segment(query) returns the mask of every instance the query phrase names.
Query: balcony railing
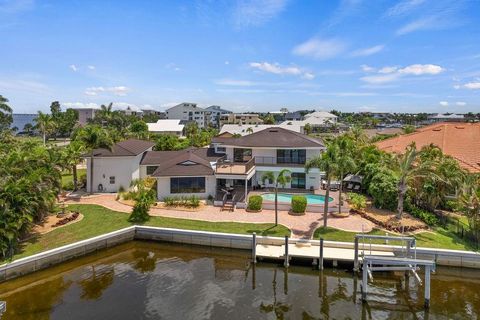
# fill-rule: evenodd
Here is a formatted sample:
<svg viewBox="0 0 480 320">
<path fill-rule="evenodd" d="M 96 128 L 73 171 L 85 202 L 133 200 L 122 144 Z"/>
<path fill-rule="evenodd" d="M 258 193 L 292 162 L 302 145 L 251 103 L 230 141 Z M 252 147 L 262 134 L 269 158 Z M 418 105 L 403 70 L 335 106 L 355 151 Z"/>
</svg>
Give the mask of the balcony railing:
<svg viewBox="0 0 480 320">
<path fill-rule="evenodd" d="M 275 157 L 259 156 L 255 156 L 255 164 L 258 165 L 304 165 L 306 161 L 306 157 Z"/>
<path fill-rule="evenodd" d="M 216 164 L 216 173 L 219 174 L 247 174 L 255 165 L 255 158 L 253 158 L 247 162 L 233 162 L 229 160 L 226 159 L 226 157 L 223 157 L 217 161 Z"/>
</svg>

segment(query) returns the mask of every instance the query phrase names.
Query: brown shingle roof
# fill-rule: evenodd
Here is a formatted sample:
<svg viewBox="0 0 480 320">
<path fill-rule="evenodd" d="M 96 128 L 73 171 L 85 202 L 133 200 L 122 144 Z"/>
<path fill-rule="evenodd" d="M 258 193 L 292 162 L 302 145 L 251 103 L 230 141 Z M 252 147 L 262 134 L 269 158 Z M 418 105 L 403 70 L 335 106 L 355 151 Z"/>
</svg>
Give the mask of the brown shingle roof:
<svg viewBox="0 0 480 320">
<path fill-rule="evenodd" d="M 446 154 L 451 156 L 456 159 L 461 167 L 471 172 L 480 172 L 480 123 L 440 123 L 431 125 L 418 129 L 413 133 L 399 136 L 381 141 L 376 143 L 378 148 L 385 151 L 395 153 L 403 153 L 408 145 L 414 142 L 419 149 L 426 145 L 433 144 L 437 146 Z"/>
<path fill-rule="evenodd" d="M 272 127 L 244 136 L 237 138 L 231 138 L 228 142 L 224 142 L 226 145 L 242 147 L 267 147 L 290 148 L 324 147 L 323 142 L 319 139 L 314 138 L 297 132 L 278 127 Z"/>
<path fill-rule="evenodd" d="M 177 151 L 151 151 L 147 152 L 141 162 L 141 165 L 157 165 L 158 167 L 152 175 L 153 177 L 170 176 L 199 176 L 212 175 L 214 172 L 210 163 L 215 161 L 222 157 L 222 154 L 216 154 L 212 148 L 189 148 L 189 149 Z"/>
<path fill-rule="evenodd" d="M 103 148 L 99 149 L 95 149 L 92 151 L 95 157 L 105 157 L 128 156 L 135 156 L 140 154 L 147 150 L 155 145 L 153 142 L 135 139 L 130 139 L 123 141 L 119 142 L 112 146 L 112 150 L 104 149 Z"/>
</svg>

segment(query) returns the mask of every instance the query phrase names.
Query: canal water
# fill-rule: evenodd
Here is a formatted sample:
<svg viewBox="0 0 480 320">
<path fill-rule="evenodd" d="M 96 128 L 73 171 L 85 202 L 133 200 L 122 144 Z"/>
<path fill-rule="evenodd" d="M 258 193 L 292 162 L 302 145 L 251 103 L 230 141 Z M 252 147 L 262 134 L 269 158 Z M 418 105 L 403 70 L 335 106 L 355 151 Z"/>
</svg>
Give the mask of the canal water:
<svg viewBox="0 0 480 320">
<path fill-rule="evenodd" d="M 346 268 L 326 268 L 322 273 L 308 265 L 293 265 L 286 271 L 281 265 L 260 262 L 254 268 L 250 262 L 250 252 L 151 242 L 131 242 L 14 280 L 0 284 L 0 300 L 7 301 L 7 310 L 0 319 L 161 319 L 393 319 L 478 319 L 480 314 L 480 272 L 466 269 L 438 268 L 437 273 L 432 276 L 431 291 L 431 307 L 428 313 L 423 308 L 423 287 L 416 284 L 412 277 L 407 283 L 402 275 L 389 273 L 374 276 L 374 281 L 369 288 L 368 304 L 361 304 L 360 281 Z"/>
</svg>

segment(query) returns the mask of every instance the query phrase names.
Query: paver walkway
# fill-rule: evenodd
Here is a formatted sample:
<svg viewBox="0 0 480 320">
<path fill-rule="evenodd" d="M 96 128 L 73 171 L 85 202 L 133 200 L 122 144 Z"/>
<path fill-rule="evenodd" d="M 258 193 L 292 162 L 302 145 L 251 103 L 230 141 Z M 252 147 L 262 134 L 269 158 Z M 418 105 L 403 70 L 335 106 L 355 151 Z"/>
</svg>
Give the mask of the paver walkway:
<svg viewBox="0 0 480 320">
<path fill-rule="evenodd" d="M 237 209 L 233 212 L 221 211 L 221 207 L 207 206 L 198 211 L 185 211 L 155 208 L 150 209 L 150 215 L 157 216 L 217 222 L 233 222 L 256 223 L 272 223 L 275 219 L 275 214 L 274 210 L 262 210 L 262 212 L 256 213 L 248 212 L 243 209 Z M 278 217 L 279 223 L 289 228 L 292 232 L 292 237 L 311 239 L 316 228 L 323 226 L 323 214 L 308 212 L 302 216 L 295 216 L 289 215 L 287 211 L 278 211 Z M 78 199 L 67 199 L 65 203 L 93 204 L 100 205 L 115 211 L 130 213 L 133 207 L 116 201 L 116 195 L 112 194 L 97 195 L 82 197 Z M 351 215 L 345 218 L 337 218 L 330 215 L 328 219 L 328 226 L 348 231 L 357 232 L 370 232 L 374 226 L 371 222 L 357 215 Z"/>
</svg>

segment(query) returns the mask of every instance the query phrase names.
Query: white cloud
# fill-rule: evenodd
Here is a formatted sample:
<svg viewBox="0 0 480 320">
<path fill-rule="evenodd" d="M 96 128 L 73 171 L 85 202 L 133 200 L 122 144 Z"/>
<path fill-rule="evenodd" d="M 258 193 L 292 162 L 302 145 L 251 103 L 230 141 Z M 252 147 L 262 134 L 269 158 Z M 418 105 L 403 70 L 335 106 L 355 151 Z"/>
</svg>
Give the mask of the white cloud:
<svg viewBox="0 0 480 320">
<path fill-rule="evenodd" d="M 462 87 L 459 85 L 454 85 L 453 88 L 455 89 L 459 89 Z"/>
<path fill-rule="evenodd" d="M 235 25 L 239 28 L 253 26 L 258 26 L 264 24 L 275 17 L 282 12 L 285 8 L 287 4 L 287 0 L 239 0 L 234 10 L 234 21 Z"/>
<path fill-rule="evenodd" d="M 460 106 L 464 106 L 468 103 L 461 101 L 455 103 L 457 104 L 455 105 Z"/>
<path fill-rule="evenodd" d="M 436 75 L 446 70 L 440 66 L 431 64 L 413 64 L 415 65 L 410 65 L 404 68 L 400 68 L 395 66 L 388 66 L 381 68 L 376 72 L 379 74 L 373 75 L 365 76 L 359 79 L 365 82 L 372 84 L 379 84 L 391 82 L 397 80 L 402 77 L 410 75 L 414 76 L 429 75 Z"/>
<path fill-rule="evenodd" d="M 468 89 L 474 89 L 472 90 L 480 89 L 480 81 L 476 82 L 470 82 L 465 84 L 464 87 Z"/>
<path fill-rule="evenodd" d="M 364 64 L 360 66 L 362 70 L 362 71 L 367 72 L 374 72 L 375 70 L 376 69 L 372 67 L 365 64 Z"/>
<path fill-rule="evenodd" d="M 427 30 L 436 28 L 438 26 L 436 17 L 427 17 L 425 18 L 421 18 L 411 22 L 398 29 L 396 33 L 398 35 L 404 35 L 415 31 L 422 30 Z"/>
<path fill-rule="evenodd" d="M 70 67 L 69 68 L 74 72 L 77 72 L 78 71 L 78 67 L 76 65 L 72 64 L 68 66 Z"/>
<path fill-rule="evenodd" d="M 383 50 L 385 46 L 383 45 L 377 45 L 375 46 L 356 50 L 351 53 L 351 56 L 355 57 L 368 56 L 375 54 Z"/>
<path fill-rule="evenodd" d="M 296 46 L 293 50 L 293 54 L 301 56 L 306 56 L 311 57 L 317 59 L 327 59 L 332 58 L 344 52 L 347 46 L 344 42 L 337 39 L 328 39 L 312 38 L 307 41 Z"/>
<path fill-rule="evenodd" d="M 447 106 L 450 104 L 446 101 L 441 101 L 438 103 L 442 106 Z"/>
<path fill-rule="evenodd" d="M 86 67 L 90 70 L 94 70 L 97 68 L 95 67 L 96 66 L 90 65 Z"/>
<path fill-rule="evenodd" d="M 124 86 L 106 87 L 98 86 L 100 87 L 92 87 L 88 88 L 85 90 L 85 94 L 91 96 L 96 96 L 101 93 L 110 93 L 119 96 L 123 96 L 127 95 L 127 94 L 130 89 Z"/>
<path fill-rule="evenodd" d="M 411 65 L 399 70 L 400 73 L 405 74 L 422 75 L 427 74 L 436 75 L 446 70 L 440 66 L 431 64 L 413 64 L 415 65 Z"/>
<path fill-rule="evenodd" d="M 254 82 L 246 80 L 227 79 L 221 79 L 215 81 L 215 84 L 229 86 L 251 86 L 255 84 Z"/>
<path fill-rule="evenodd" d="M 277 63 L 261 62 L 252 62 L 248 64 L 252 68 L 260 70 L 265 72 L 282 75 L 284 74 L 291 75 L 297 75 L 301 76 L 305 79 L 311 80 L 316 76 L 312 73 L 295 66 L 282 66 Z"/>
<path fill-rule="evenodd" d="M 171 70 L 175 71 L 179 71 L 182 69 L 179 66 L 174 63 L 169 63 L 165 65 L 165 68 Z"/>
<path fill-rule="evenodd" d="M 398 16 L 406 14 L 420 6 L 422 4 L 426 2 L 426 0 L 404 0 L 399 2 L 395 5 L 394 6 L 389 8 L 386 13 L 386 16 Z"/>
<path fill-rule="evenodd" d="M 92 103 L 74 102 L 66 102 L 60 104 L 65 108 L 99 108 L 99 105 L 96 103 Z"/>
<path fill-rule="evenodd" d="M 225 65 L 229 65 L 231 63 L 229 61 L 225 61 L 224 63 Z"/>
</svg>

